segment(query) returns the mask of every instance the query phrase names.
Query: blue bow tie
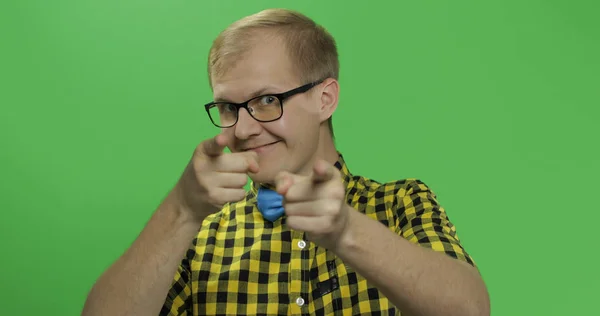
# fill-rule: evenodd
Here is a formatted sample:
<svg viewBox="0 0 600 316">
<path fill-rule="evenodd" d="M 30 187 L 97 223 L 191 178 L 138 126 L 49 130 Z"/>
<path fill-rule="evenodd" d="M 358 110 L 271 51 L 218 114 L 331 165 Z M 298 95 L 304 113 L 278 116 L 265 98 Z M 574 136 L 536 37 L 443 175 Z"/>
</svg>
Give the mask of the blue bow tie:
<svg viewBox="0 0 600 316">
<path fill-rule="evenodd" d="M 265 219 L 273 222 L 282 217 L 284 213 L 283 202 L 283 196 L 275 191 L 261 186 L 258 190 L 257 197 L 257 205 L 259 210 Z"/>
</svg>

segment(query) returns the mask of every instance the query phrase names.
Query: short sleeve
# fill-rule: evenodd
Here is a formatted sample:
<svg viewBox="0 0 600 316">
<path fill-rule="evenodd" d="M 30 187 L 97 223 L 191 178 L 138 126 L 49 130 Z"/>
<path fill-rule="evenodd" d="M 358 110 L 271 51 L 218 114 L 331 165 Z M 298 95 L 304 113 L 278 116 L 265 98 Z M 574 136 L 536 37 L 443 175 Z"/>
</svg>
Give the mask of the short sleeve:
<svg viewBox="0 0 600 316">
<path fill-rule="evenodd" d="M 159 316 L 192 316 L 191 285 L 190 277 L 191 275 L 188 258 L 187 257 L 183 259 L 176 272 L 170 289 L 168 293 L 164 304 L 160 312 Z M 189 249 L 188 252 L 193 250 Z"/>
<path fill-rule="evenodd" d="M 473 260 L 460 243 L 455 226 L 450 221 L 443 207 L 440 206 L 435 195 L 427 185 L 419 180 L 411 180 L 406 183 L 405 189 L 399 190 L 397 198 L 397 219 L 396 223 L 399 227 L 404 238 L 412 242 L 431 249 L 435 251 L 442 252 L 454 258 L 468 263 L 473 266 L 476 266 Z"/>
</svg>

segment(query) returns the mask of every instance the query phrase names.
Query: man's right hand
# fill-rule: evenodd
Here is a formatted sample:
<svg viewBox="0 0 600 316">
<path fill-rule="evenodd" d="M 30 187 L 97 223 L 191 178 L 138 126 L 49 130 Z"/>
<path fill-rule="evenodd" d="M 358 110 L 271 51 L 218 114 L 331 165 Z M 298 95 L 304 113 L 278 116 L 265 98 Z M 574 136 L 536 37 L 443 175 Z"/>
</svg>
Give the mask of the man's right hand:
<svg viewBox="0 0 600 316">
<path fill-rule="evenodd" d="M 254 152 L 229 154 L 223 152 L 226 143 L 224 135 L 219 135 L 214 138 L 204 141 L 198 146 L 176 185 L 165 198 L 132 245 L 98 280 L 88 295 L 82 314 L 86 316 L 109 315 L 158 315 L 172 285 L 174 275 L 198 233 L 199 225 L 205 217 L 220 210 L 224 203 L 238 201 L 244 198 L 248 174 L 258 172 L 258 158 Z"/>
<path fill-rule="evenodd" d="M 255 152 L 231 153 L 223 153 L 226 146 L 224 136 L 220 134 L 199 144 L 196 149 L 191 160 L 182 177 L 182 193 L 184 202 L 191 212 L 203 217 L 211 213 L 217 212 L 226 203 L 242 200 L 246 194 L 244 187 L 248 181 L 248 173 L 257 173 L 259 168 L 258 157 Z"/>
</svg>

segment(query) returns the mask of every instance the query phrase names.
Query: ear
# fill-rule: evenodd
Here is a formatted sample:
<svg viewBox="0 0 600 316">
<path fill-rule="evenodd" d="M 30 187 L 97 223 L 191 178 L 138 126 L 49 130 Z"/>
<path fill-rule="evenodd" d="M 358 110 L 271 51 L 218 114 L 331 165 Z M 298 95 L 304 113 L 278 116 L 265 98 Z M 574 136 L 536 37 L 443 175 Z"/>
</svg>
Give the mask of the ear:
<svg viewBox="0 0 600 316">
<path fill-rule="evenodd" d="M 337 108 L 339 97 L 339 85 L 338 81 L 332 78 L 327 78 L 322 84 L 323 86 L 321 91 L 320 100 L 320 118 L 321 122 L 328 120 L 333 114 Z"/>
</svg>

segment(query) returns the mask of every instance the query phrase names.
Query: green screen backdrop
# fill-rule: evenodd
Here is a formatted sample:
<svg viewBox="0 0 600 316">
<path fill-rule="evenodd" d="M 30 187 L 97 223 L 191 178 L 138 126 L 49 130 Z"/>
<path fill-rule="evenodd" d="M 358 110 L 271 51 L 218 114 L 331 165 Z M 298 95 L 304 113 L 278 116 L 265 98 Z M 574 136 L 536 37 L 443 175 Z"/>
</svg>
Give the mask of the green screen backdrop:
<svg viewBox="0 0 600 316">
<path fill-rule="evenodd" d="M 206 56 L 211 43 L 218 32 L 237 19 L 268 7 L 285 7 L 300 10 L 328 28 L 338 41 L 341 61 L 341 101 L 333 120 L 338 143 L 352 171 L 381 181 L 417 176 L 433 188 L 455 225 L 466 249 L 473 255 L 490 289 L 493 316 L 572 315 L 600 315 L 596 302 L 600 293 L 598 178 L 599 174 L 600 27 L 597 1 L 355 1 L 215 1 L 101 0 L 77 1 L 8 0 L 0 3 L 0 250 L 0 315 L 78 315 L 92 283 L 132 242 L 180 174 L 197 143 L 216 134 L 201 105 L 212 99 L 206 76 Z"/>
</svg>

